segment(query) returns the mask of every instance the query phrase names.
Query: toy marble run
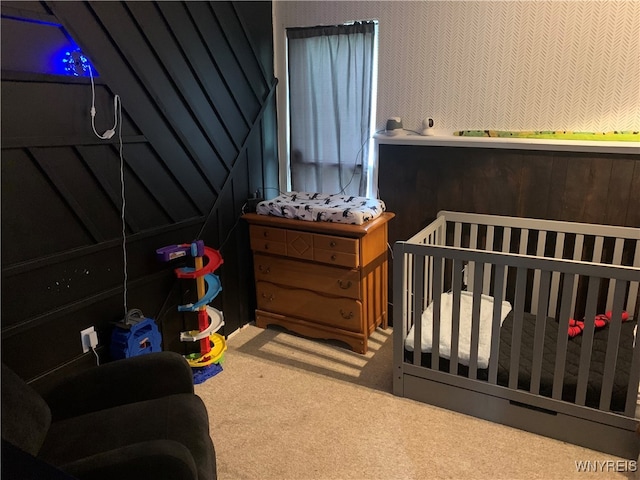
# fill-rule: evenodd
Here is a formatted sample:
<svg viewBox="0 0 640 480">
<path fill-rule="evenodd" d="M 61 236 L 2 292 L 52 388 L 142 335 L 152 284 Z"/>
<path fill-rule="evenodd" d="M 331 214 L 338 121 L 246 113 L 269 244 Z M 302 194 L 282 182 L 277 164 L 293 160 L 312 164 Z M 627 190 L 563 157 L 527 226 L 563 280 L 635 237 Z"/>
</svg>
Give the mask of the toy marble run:
<svg viewBox="0 0 640 480">
<path fill-rule="evenodd" d="M 199 330 L 180 332 L 180 340 L 184 342 L 200 342 L 200 352 L 184 356 L 194 370 L 194 380 L 198 383 L 198 379 L 204 376 L 203 380 L 216 373 L 220 370 L 219 365 L 226 350 L 226 343 L 224 337 L 216 332 L 224 325 L 223 314 L 218 310 L 208 305 L 219 293 L 222 289 L 219 277 L 213 273 L 224 261 L 217 250 L 205 246 L 201 239 L 190 244 L 171 245 L 155 250 L 159 261 L 168 262 L 178 258 L 189 256 L 194 257 L 194 267 L 183 267 L 174 269 L 176 276 L 180 279 L 195 279 L 196 283 L 198 300 L 196 302 L 178 306 L 178 311 L 185 312 L 197 312 Z M 215 367 L 219 368 L 213 373 L 207 375 L 206 367 Z"/>
</svg>

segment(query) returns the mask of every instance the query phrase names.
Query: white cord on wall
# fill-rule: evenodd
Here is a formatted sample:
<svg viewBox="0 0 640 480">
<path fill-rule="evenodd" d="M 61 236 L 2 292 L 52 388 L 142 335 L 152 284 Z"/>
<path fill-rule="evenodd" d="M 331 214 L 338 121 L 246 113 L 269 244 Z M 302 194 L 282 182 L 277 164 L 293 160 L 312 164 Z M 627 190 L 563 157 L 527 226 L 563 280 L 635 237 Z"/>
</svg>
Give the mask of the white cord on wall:
<svg viewBox="0 0 640 480">
<path fill-rule="evenodd" d="M 113 137 L 117 128 L 118 134 L 120 166 L 121 204 L 121 224 L 124 280 L 123 283 L 123 294 L 124 314 L 123 318 L 126 318 L 128 310 L 127 301 L 127 294 L 128 272 L 126 242 L 126 224 L 125 220 L 126 202 L 125 190 L 124 167 L 122 131 L 122 104 L 119 95 L 114 95 L 114 123 L 112 128 L 107 130 L 101 135 L 97 131 L 95 127 L 95 118 L 96 114 L 95 101 L 95 88 L 92 70 L 90 65 L 87 65 L 89 72 L 91 81 L 92 99 L 90 112 L 92 129 L 95 135 L 102 140 L 107 140 Z"/>
</svg>

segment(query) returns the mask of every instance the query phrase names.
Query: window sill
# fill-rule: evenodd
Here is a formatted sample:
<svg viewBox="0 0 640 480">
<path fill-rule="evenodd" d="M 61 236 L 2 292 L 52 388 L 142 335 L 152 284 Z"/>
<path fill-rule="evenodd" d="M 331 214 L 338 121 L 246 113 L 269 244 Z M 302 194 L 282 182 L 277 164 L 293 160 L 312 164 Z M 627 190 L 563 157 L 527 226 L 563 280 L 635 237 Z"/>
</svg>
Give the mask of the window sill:
<svg viewBox="0 0 640 480">
<path fill-rule="evenodd" d="M 592 153 L 640 154 L 640 142 L 592 141 L 566 140 L 511 138 L 477 137 L 462 137 L 449 134 L 439 134 L 432 136 L 423 136 L 413 132 L 391 136 L 384 133 L 378 133 L 373 137 L 378 144 L 428 146 L 461 147 L 507 149 L 583 152 Z"/>
</svg>

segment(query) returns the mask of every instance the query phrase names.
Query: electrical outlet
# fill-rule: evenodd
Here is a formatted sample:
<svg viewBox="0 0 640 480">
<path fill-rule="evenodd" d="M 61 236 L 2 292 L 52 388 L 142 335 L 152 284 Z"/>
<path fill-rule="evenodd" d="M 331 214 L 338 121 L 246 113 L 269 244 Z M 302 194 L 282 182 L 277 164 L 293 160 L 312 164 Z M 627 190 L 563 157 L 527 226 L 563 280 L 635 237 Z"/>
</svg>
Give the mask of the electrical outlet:
<svg viewBox="0 0 640 480">
<path fill-rule="evenodd" d="M 95 331 L 94 325 L 85 329 L 80 332 L 83 352 L 84 353 L 88 352 L 92 346 L 91 334 L 96 332 Z"/>
</svg>

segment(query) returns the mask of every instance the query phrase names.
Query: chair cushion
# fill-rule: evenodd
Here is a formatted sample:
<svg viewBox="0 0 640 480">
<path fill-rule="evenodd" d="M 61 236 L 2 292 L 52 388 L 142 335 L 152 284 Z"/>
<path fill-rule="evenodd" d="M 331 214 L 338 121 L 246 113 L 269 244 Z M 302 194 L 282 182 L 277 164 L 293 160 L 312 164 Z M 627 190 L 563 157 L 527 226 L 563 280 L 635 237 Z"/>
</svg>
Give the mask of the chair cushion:
<svg viewBox="0 0 640 480">
<path fill-rule="evenodd" d="M 117 449 L 122 449 L 123 454 L 132 445 L 162 439 L 174 441 L 184 445 L 190 451 L 198 471 L 198 479 L 207 480 L 216 478 L 215 452 L 209 433 L 208 415 L 205 406 L 199 397 L 193 394 L 177 394 L 161 398 L 124 405 L 63 420 L 52 423 L 48 436 L 40 452 L 40 457 L 46 461 L 59 466 L 76 462 L 84 458 L 109 452 L 113 455 L 118 456 Z"/>
<path fill-rule="evenodd" d="M 125 404 L 154 399 L 174 394 L 194 392 L 192 370 L 183 356 L 175 352 L 163 351 L 123 359 L 106 363 L 97 368 L 87 369 L 66 378 L 41 395 L 50 407 L 54 422 L 60 420 Z M 71 397 L 74 401 L 70 402 Z"/>
<path fill-rule="evenodd" d="M 197 467 L 191 453 L 184 445 L 172 440 L 154 440 L 134 444 L 87 457 L 59 467 L 79 480 L 138 480 L 142 479 L 171 480 L 198 479 Z"/>
<path fill-rule="evenodd" d="M 2 390 L 1 395 L 2 401 L 1 410 L 2 414 L 1 423 L 1 434 L 3 439 L 27 453 L 33 456 L 37 455 L 47 434 L 51 421 L 51 413 L 48 406 L 39 394 L 8 367 L 2 363 L 1 378 Z"/>
</svg>

